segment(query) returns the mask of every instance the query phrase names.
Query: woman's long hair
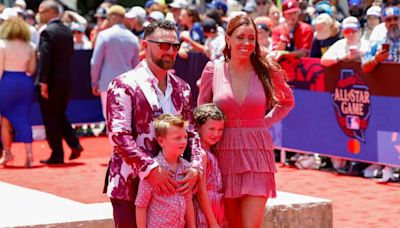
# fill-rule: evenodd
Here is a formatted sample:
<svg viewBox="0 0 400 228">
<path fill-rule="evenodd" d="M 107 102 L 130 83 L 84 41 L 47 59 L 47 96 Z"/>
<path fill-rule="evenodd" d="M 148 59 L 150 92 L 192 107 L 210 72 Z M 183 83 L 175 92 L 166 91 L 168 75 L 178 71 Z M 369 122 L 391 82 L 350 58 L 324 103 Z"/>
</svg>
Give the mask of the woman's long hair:
<svg viewBox="0 0 400 228">
<path fill-rule="evenodd" d="M 240 26 L 244 25 L 248 26 L 251 25 L 254 29 L 256 33 L 255 51 L 251 55 L 250 60 L 253 67 L 257 75 L 262 82 L 266 96 L 267 100 L 267 107 L 269 108 L 275 105 L 278 101 L 275 95 L 275 90 L 274 86 L 272 82 L 272 76 L 271 69 L 278 69 L 280 68 L 278 64 L 272 64 L 265 60 L 261 53 L 261 49 L 258 42 L 258 37 L 257 39 L 258 34 L 255 23 L 253 21 L 250 17 L 243 15 L 238 15 L 230 20 L 227 27 L 226 35 L 231 36 L 234 31 Z M 225 59 L 225 61 L 229 61 L 231 58 L 231 51 L 226 44 L 223 52 Z"/>
</svg>

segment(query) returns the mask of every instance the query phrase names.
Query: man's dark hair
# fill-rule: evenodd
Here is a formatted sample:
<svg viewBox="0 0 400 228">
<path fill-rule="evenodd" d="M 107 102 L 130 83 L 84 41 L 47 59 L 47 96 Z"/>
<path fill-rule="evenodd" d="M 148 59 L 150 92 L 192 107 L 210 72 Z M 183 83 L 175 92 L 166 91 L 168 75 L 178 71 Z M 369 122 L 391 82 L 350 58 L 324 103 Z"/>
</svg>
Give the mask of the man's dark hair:
<svg viewBox="0 0 400 228">
<path fill-rule="evenodd" d="M 152 22 L 145 28 L 144 33 L 144 39 L 145 39 L 149 36 L 154 33 L 154 31 L 158 28 L 165 30 L 168 30 L 177 32 L 177 28 L 175 24 L 172 22 L 168 20 L 164 20 L 160 21 L 154 21 Z"/>
</svg>

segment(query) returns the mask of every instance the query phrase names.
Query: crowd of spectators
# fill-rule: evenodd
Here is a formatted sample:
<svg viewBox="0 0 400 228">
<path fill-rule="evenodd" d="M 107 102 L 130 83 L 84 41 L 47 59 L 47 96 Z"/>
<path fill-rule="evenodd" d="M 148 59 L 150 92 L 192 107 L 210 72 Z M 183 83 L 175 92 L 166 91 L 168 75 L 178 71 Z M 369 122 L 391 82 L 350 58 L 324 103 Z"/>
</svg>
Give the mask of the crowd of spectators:
<svg viewBox="0 0 400 228">
<path fill-rule="evenodd" d="M 108 64 L 103 58 L 111 50 L 107 48 L 107 44 L 121 42 L 124 32 L 129 31 L 138 39 L 132 44 L 128 42 L 122 45 L 134 45 L 125 49 L 117 48 L 112 51 L 137 50 L 137 56 L 120 55 L 122 59 L 130 58 L 128 67 L 134 67 L 145 54 L 140 46 L 140 41 L 143 37 L 144 28 L 152 21 L 165 19 L 175 22 L 180 32 L 179 36 L 182 44 L 178 54 L 182 58 L 189 58 L 188 52 L 202 52 L 211 60 L 217 62 L 223 60 L 223 51 L 225 43 L 225 31 L 227 23 L 232 17 L 242 14 L 246 14 L 253 18 L 258 29 L 259 41 L 263 56 L 278 61 L 290 58 L 310 57 L 321 58 L 321 65 L 330 66 L 342 61 L 352 60 L 361 62 L 364 72 L 372 71 L 381 62 L 386 61 L 400 63 L 400 4 L 399 0 L 345 0 L 341 1 L 333 0 L 284 0 L 283 2 L 274 0 L 217 0 L 207 1 L 175 0 L 171 1 L 159 0 L 147 0 L 143 6 L 133 4 L 131 8 L 120 7 L 116 12 L 112 1 L 104 1 L 91 15 L 81 15 L 77 12 L 65 10 L 62 15 L 61 20 L 73 31 L 74 45 L 75 50 L 95 49 L 92 61 L 92 78 L 93 94 L 98 95 L 103 93 L 104 98 L 107 86 L 103 83 L 102 72 L 119 72 L 127 69 L 116 69 L 112 63 Z M 26 8 L 25 0 L 17 0 L 12 8 L 0 7 L 0 20 L 4 21 L 14 17 L 22 17 L 30 27 L 32 44 L 38 45 L 40 32 L 46 27 L 40 21 L 38 15 L 32 10 Z M 383 181 L 394 180 L 393 168 L 387 167 L 383 170 Z M 382 167 L 370 166 L 365 176 L 375 176 Z M 112 42 L 104 39 L 109 36 L 117 37 Z M 116 59 L 107 59 L 111 62 Z M 119 18 L 116 22 L 115 15 Z M 107 82 L 112 79 L 108 77 Z"/>
</svg>

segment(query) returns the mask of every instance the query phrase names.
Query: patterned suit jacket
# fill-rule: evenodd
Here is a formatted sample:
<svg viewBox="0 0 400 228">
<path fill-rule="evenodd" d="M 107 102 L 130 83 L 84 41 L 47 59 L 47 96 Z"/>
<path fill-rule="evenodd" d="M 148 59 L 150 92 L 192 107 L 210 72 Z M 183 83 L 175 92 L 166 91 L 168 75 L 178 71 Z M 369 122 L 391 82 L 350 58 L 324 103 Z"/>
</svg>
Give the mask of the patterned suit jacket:
<svg viewBox="0 0 400 228">
<path fill-rule="evenodd" d="M 138 186 L 138 177 L 143 178 L 149 171 L 153 167 L 158 166 L 157 162 L 153 159 L 157 154 L 160 149 L 156 140 L 155 132 L 153 123 L 154 119 L 163 113 L 158 101 L 155 88 L 152 82 L 151 72 L 147 65 L 146 60 L 143 60 L 136 68 L 121 75 L 114 79 L 110 84 L 108 89 L 107 104 L 107 127 L 109 134 L 109 140 L 113 147 L 113 153 L 109 165 L 109 172 L 107 192 L 107 196 L 112 198 L 132 201 L 135 200 Z M 171 96 L 172 102 L 177 113 L 172 114 L 181 114 L 185 119 L 189 121 L 189 144 L 192 150 L 192 155 L 191 159 L 192 167 L 202 170 L 200 139 L 198 135 L 194 130 L 190 86 L 184 81 L 171 73 L 168 73 L 173 90 Z"/>
</svg>

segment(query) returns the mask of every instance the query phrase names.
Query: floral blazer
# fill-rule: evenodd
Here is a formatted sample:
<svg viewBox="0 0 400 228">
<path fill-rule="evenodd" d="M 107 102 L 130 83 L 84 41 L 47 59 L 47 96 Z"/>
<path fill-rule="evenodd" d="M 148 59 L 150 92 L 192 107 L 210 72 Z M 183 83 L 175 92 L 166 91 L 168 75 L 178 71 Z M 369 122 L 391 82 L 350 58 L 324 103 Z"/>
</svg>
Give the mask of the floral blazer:
<svg viewBox="0 0 400 228">
<path fill-rule="evenodd" d="M 163 111 L 159 104 L 155 88 L 152 82 L 154 77 L 147 65 L 146 60 L 143 60 L 136 68 L 117 77 L 111 82 L 108 89 L 107 102 L 107 127 L 110 142 L 113 147 L 113 152 L 109 164 L 109 171 L 107 191 L 107 196 L 111 198 L 134 201 L 137 192 L 139 177 L 143 179 L 149 172 L 153 168 L 159 165 L 154 158 L 160 150 L 156 137 L 153 122 Z M 181 115 L 190 122 L 188 131 L 189 145 L 191 148 L 191 167 L 202 170 L 200 138 L 194 129 L 190 86 L 183 80 L 169 72 L 170 82 L 173 89 L 171 96 L 172 102 L 177 113 Z"/>
</svg>

